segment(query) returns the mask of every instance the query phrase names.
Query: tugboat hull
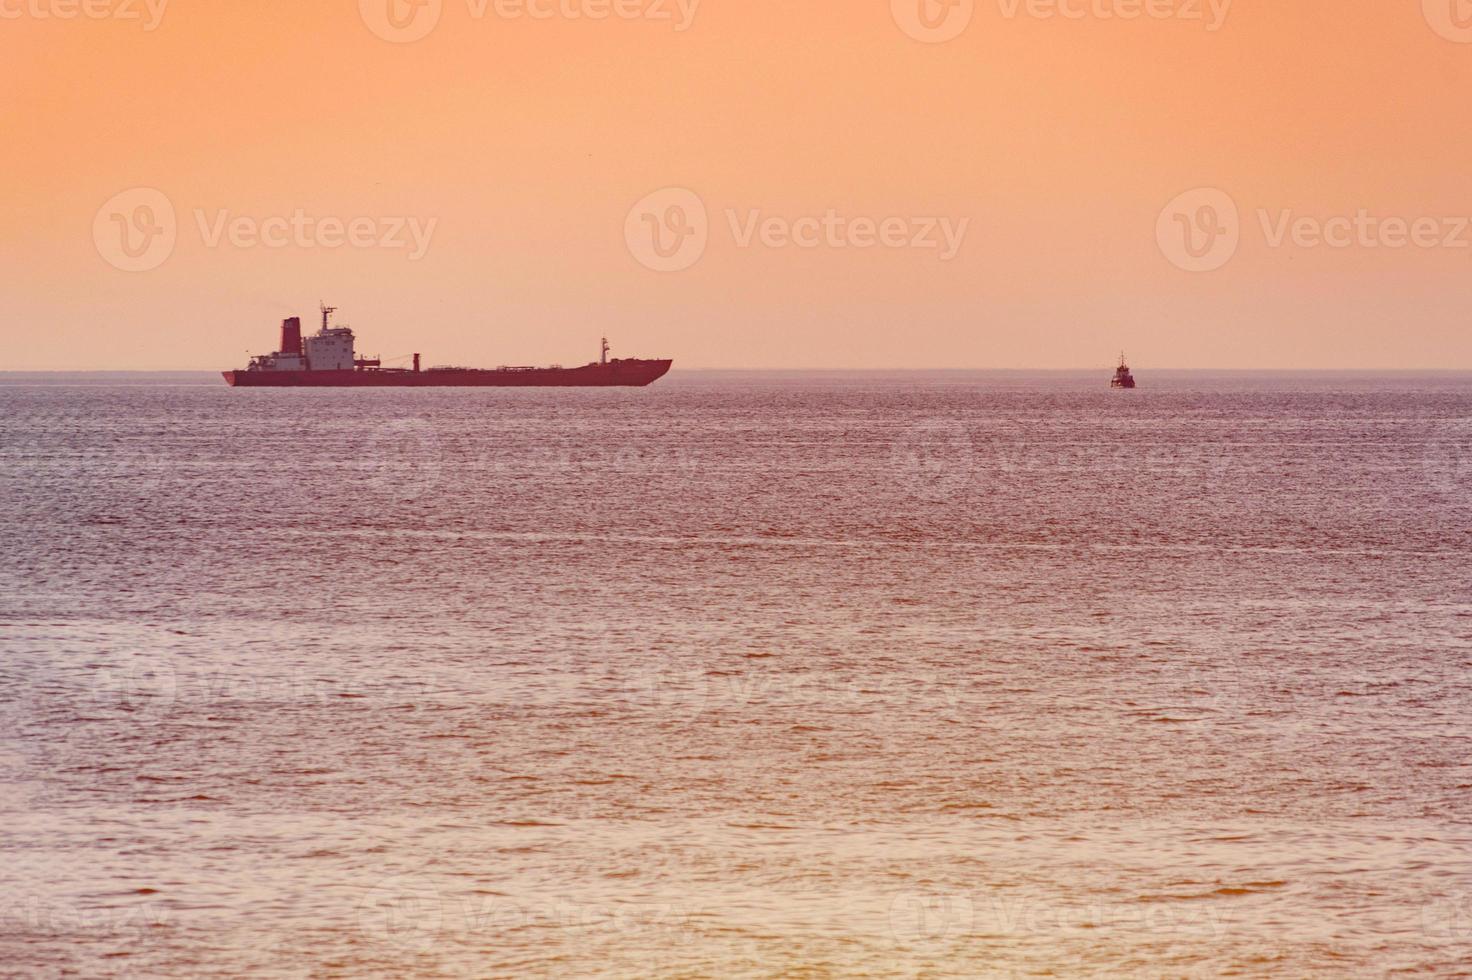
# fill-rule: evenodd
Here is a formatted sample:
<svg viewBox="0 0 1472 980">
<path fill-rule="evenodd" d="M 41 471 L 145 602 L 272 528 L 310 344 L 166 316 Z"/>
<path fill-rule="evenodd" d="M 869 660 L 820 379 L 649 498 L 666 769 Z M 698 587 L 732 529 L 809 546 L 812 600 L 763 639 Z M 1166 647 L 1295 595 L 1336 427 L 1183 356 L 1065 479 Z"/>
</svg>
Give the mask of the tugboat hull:
<svg viewBox="0 0 1472 980">
<path fill-rule="evenodd" d="M 1123 354 L 1121 354 L 1120 362 L 1111 381 L 1111 388 L 1118 389 L 1134 389 L 1136 384 L 1129 367 Z"/>
</svg>

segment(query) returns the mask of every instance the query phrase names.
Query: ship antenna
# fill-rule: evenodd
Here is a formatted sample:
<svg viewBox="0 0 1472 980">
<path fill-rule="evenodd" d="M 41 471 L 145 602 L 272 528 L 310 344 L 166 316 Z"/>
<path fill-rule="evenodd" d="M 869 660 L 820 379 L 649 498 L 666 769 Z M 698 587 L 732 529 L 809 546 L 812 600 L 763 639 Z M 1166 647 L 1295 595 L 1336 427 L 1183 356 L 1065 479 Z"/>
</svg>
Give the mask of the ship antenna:
<svg viewBox="0 0 1472 980">
<path fill-rule="evenodd" d="M 329 306 L 319 301 L 322 317 L 322 330 L 328 330 L 330 315 L 337 311 L 338 307 Z"/>
</svg>

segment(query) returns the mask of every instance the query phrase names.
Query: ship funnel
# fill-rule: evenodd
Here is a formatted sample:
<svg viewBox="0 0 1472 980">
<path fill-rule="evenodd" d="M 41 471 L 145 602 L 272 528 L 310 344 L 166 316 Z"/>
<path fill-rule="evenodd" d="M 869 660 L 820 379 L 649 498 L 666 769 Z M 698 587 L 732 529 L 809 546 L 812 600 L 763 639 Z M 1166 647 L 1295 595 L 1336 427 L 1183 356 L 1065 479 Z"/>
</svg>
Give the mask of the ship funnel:
<svg viewBox="0 0 1472 980">
<path fill-rule="evenodd" d="M 285 354 L 302 355 L 302 347 L 301 322 L 299 317 L 292 317 L 283 320 L 281 330 L 281 339 L 279 352 Z"/>
</svg>

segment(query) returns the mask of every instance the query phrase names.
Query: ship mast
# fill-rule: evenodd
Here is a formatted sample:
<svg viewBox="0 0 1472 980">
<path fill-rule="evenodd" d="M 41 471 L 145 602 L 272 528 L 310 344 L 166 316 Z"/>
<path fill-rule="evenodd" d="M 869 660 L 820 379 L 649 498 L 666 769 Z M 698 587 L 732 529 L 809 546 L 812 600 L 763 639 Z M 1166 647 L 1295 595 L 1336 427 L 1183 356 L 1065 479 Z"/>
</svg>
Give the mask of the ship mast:
<svg viewBox="0 0 1472 980">
<path fill-rule="evenodd" d="M 329 328 L 329 320 L 332 313 L 336 312 L 338 308 L 325 305 L 325 303 L 319 303 L 322 315 L 322 330 L 325 331 Z"/>
<path fill-rule="evenodd" d="M 607 364 L 610 350 L 609 344 L 607 338 L 603 336 L 601 347 L 601 364 Z"/>
</svg>

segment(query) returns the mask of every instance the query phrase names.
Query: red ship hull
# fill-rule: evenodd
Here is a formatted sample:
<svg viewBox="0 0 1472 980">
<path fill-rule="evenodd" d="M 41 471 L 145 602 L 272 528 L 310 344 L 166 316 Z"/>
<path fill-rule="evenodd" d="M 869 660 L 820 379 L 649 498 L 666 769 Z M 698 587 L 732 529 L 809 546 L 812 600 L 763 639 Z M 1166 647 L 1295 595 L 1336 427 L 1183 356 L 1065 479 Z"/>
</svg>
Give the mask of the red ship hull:
<svg viewBox="0 0 1472 980">
<path fill-rule="evenodd" d="M 440 368 L 423 371 L 370 369 L 322 371 L 262 371 L 236 370 L 221 372 L 227 383 L 234 387 L 636 387 L 647 386 L 665 375 L 673 365 L 671 360 L 621 359 L 574 368 L 516 368 L 489 370 L 454 368 Z"/>
</svg>

